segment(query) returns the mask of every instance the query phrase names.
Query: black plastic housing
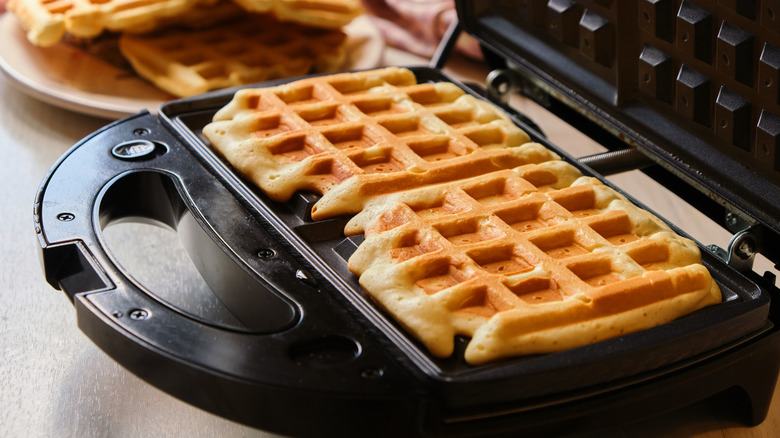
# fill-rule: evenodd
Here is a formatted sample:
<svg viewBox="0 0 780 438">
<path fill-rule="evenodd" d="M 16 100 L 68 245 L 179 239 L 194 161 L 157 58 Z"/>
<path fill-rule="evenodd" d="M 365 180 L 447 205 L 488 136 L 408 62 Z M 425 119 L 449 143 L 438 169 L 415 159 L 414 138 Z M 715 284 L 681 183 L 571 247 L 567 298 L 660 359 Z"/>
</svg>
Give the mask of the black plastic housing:
<svg viewBox="0 0 780 438">
<path fill-rule="evenodd" d="M 456 0 L 461 27 L 539 90 L 557 114 L 557 104 L 595 126 L 595 130 L 605 130 L 625 147 L 636 147 L 669 173 L 658 180 L 722 225 L 728 213 L 735 214 L 747 223 L 763 228 L 765 257 L 780 264 L 780 126 L 780 16 L 776 2 L 705 0 L 636 0 L 614 1 L 586 0 L 526 0 L 511 2 L 496 0 Z"/>
<path fill-rule="evenodd" d="M 244 181 L 212 150 L 199 132 L 216 110 L 228 102 L 236 90 L 226 90 L 162 105 L 159 117 L 143 113 L 112 124 L 78 143 L 57 163 L 42 184 L 35 203 L 36 224 L 47 280 L 74 300 L 80 328 L 116 361 L 157 387 L 199 407 L 240 422 L 279 433 L 315 436 L 324 434 L 367 435 L 485 436 L 520 432 L 557 433 L 616 423 L 614 412 L 625 412 L 622 422 L 683 405 L 735 386 L 743 388 L 754 404 L 751 424 L 763 420 L 777 378 L 779 340 L 771 318 L 768 288 L 736 272 L 706 251 L 704 261 L 723 290 L 724 302 L 662 326 L 556 354 L 511 359 L 478 367 L 464 363 L 461 348 L 449 359 L 434 358 L 370 300 L 346 267 L 346 260 L 360 239 L 343 237 L 344 218 L 312 223 L 307 212 L 316 198 L 302 192 L 285 204 L 274 203 Z M 121 267 L 106 246 L 101 229 L 116 220 L 149 220 L 178 230 L 207 283 L 242 324 L 230 326 L 182 311 L 143 286 Z M 414 68 L 419 81 L 453 81 L 436 69 Z M 543 138 L 536 138 L 586 173 L 590 172 Z"/>
</svg>

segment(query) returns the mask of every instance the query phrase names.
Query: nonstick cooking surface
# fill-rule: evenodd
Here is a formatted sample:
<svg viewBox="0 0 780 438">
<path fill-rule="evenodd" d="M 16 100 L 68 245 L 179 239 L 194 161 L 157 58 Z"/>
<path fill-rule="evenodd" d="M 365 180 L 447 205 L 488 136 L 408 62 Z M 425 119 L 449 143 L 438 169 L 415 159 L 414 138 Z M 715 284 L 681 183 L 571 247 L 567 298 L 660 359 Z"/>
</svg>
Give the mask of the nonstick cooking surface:
<svg viewBox="0 0 780 438">
<path fill-rule="evenodd" d="M 443 359 L 433 357 L 378 307 L 357 283 L 357 277 L 347 270 L 346 261 L 362 240 L 361 236 L 345 238 L 342 232 L 348 218 L 311 221 L 310 210 L 318 196 L 308 193 L 298 193 L 287 203 L 270 202 L 260 191 L 237 175 L 221 157 L 212 150 L 200 131 L 211 119 L 215 111 L 231 99 L 231 93 L 215 93 L 196 100 L 188 100 L 163 106 L 161 113 L 193 149 L 208 169 L 256 214 L 266 220 L 277 236 L 299 254 L 300 260 L 311 268 L 312 274 L 330 284 L 335 292 L 357 311 L 355 317 L 387 337 L 387 346 L 405 363 L 439 384 L 449 383 L 441 389 L 448 393 L 454 388 L 479 382 L 490 387 L 491 396 L 500 399 L 515 396 L 519 385 L 525 395 L 534 396 L 575 389 L 660 370 L 672 364 L 699 359 L 765 327 L 766 318 L 765 301 L 759 288 L 743 279 L 708 252 L 703 250 L 703 260 L 723 290 L 724 303 L 700 311 L 666 325 L 560 353 L 516 358 L 478 367 L 467 365 L 462 359 L 463 338 L 457 343 L 456 352 L 452 357 Z M 414 69 L 419 82 L 450 80 L 434 69 Z M 586 173 L 590 173 L 564 152 L 542 138 L 533 138 L 552 149 Z M 459 403 L 473 403 L 463 398 Z"/>
</svg>

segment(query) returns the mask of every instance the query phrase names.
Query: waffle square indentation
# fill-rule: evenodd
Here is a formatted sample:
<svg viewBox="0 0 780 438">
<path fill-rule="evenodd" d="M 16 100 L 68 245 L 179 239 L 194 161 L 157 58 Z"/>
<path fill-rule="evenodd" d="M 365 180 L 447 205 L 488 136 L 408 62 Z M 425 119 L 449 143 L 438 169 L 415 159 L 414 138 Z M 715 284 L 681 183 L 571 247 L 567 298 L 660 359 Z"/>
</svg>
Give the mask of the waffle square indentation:
<svg viewBox="0 0 780 438">
<path fill-rule="evenodd" d="M 419 118 L 415 117 L 403 117 L 399 118 L 386 119 L 378 123 L 392 133 L 400 137 L 427 134 L 431 132 L 421 125 Z"/>
<path fill-rule="evenodd" d="M 479 265 L 483 269 L 489 273 L 508 276 L 532 270 L 533 266 L 526 261 L 523 257 L 515 253 L 513 245 L 504 245 L 497 247 L 482 248 L 468 252 L 467 255 Z"/>
<path fill-rule="evenodd" d="M 505 284 L 509 290 L 510 290 L 522 300 L 528 304 L 540 304 L 564 300 L 560 292 L 556 281 L 548 277 L 532 276 L 511 284 Z"/>
<path fill-rule="evenodd" d="M 458 129 L 473 126 L 477 124 L 475 120 L 473 111 L 469 109 L 457 108 L 449 108 L 442 110 L 438 110 L 434 113 L 439 119 L 453 128 Z"/>
<path fill-rule="evenodd" d="M 427 239 L 423 239 L 417 231 L 406 234 L 400 239 L 397 246 L 390 250 L 390 255 L 395 261 L 400 262 L 414 258 L 421 255 L 438 251 L 442 249 L 441 245 L 434 240 Z"/>
<path fill-rule="evenodd" d="M 328 125 L 341 123 L 347 120 L 346 117 L 340 109 L 338 104 L 333 104 L 329 105 L 318 105 L 301 107 L 295 111 L 299 116 L 312 125 Z"/>
<path fill-rule="evenodd" d="M 540 190 L 548 189 L 546 188 L 558 182 L 558 176 L 553 172 L 547 169 L 534 168 L 520 173 L 520 176 L 529 183 Z"/>
<path fill-rule="evenodd" d="M 356 154 L 350 155 L 350 159 L 367 174 L 382 173 L 386 173 L 399 172 L 407 167 L 396 158 L 388 148 L 371 147 Z"/>
<path fill-rule="evenodd" d="M 269 144 L 268 149 L 272 154 L 286 157 L 294 161 L 300 161 L 309 156 L 317 154 L 319 151 L 316 147 L 309 142 L 306 136 L 302 135 L 293 136 L 281 138 L 276 142 L 272 144 Z"/>
<path fill-rule="evenodd" d="M 631 232 L 632 225 L 628 216 L 625 212 L 619 211 L 612 211 L 604 214 L 588 222 L 589 226 L 600 235 L 609 241 L 612 245 L 623 245 L 637 240 L 640 238 Z"/>
<path fill-rule="evenodd" d="M 404 113 L 409 111 L 408 109 L 396 104 L 390 96 L 372 96 L 356 100 L 352 102 L 360 111 L 369 116 L 375 116 Z"/>
<path fill-rule="evenodd" d="M 337 160 L 330 158 L 325 158 L 323 159 L 317 159 L 309 169 L 305 173 L 306 176 L 315 176 L 319 179 L 327 182 L 330 184 L 336 184 L 344 181 L 354 175 L 350 168 Z"/>
<path fill-rule="evenodd" d="M 459 90 L 455 93 L 448 93 L 438 89 L 434 86 L 430 84 L 422 84 L 408 87 L 404 90 L 412 101 L 420 105 L 427 107 L 450 103 L 463 93 Z"/>
<path fill-rule="evenodd" d="M 377 142 L 364 126 L 360 125 L 354 126 L 340 126 L 339 128 L 330 130 L 322 130 L 321 134 L 338 149 L 346 150 L 351 149 L 364 149 L 376 144 Z"/>
<path fill-rule="evenodd" d="M 478 185 L 468 187 L 464 189 L 467 194 L 478 202 L 484 205 L 492 205 L 509 201 L 516 198 L 517 194 L 512 191 L 505 179 L 494 179 Z"/>
<path fill-rule="evenodd" d="M 595 194 L 590 186 L 575 186 L 554 192 L 550 192 L 549 196 L 557 203 L 566 209 L 576 217 L 581 218 L 590 216 L 599 212 L 595 207 Z"/>
<path fill-rule="evenodd" d="M 459 246 L 468 245 L 496 239 L 504 236 L 504 233 L 499 228 L 491 226 L 485 223 L 479 218 L 474 218 L 464 221 L 454 221 L 449 223 L 439 224 L 435 227 L 439 233 L 453 244 Z"/>
<path fill-rule="evenodd" d="M 407 206 L 412 209 L 417 216 L 423 218 L 436 218 L 457 213 L 467 210 L 467 206 L 450 196 L 443 196 L 443 197 L 430 201 L 420 201 L 407 203 Z"/>
<path fill-rule="evenodd" d="M 503 289 L 494 288 L 484 285 L 480 285 L 475 287 L 467 289 L 465 293 L 461 296 L 459 295 L 453 310 L 489 318 L 497 313 L 514 307 L 512 302 L 508 299 L 511 294 L 505 293 Z"/>
<path fill-rule="evenodd" d="M 256 116 L 251 123 L 250 130 L 253 136 L 263 138 L 271 137 L 284 132 L 290 131 L 294 129 L 290 122 L 278 114 L 270 114 L 267 113 Z"/>
<path fill-rule="evenodd" d="M 280 98 L 284 102 L 288 104 L 296 104 L 313 103 L 321 100 L 315 96 L 314 87 L 312 84 L 307 86 L 289 87 L 275 92 L 276 96 Z"/>
<path fill-rule="evenodd" d="M 544 203 L 539 200 L 497 211 L 495 213 L 499 218 L 518 232 L 526 232 L 545 227 L 546 225 L 539 217 L 539 212 Z"/>
<path fill-rule="evenodd" d="M 575 234 L 573 230 L 559 230 L 559 232 L 553 232 L 533 237 L 528 240 L 549 256 L 555 259 L 561 259 L 588 253 L 589 251 L 579 244 L 575 238 Z"/>
<path fill-rule="evenodd" d="M 634 247 L 626 251 L 627 255 L 646 270 L 655 270 L 657 266 L 666 263 L 669 258 L 669 251 L 668 247 L 656 242 L 652 242 Z"/>
<path fill-rule="evenodd" d="M 463 132 L 464 135 L 480 147 L 486 147 L 503 144 L 505 138 L 505 134 L 500 128 L 487 126 L 483 126 Z"/>
<path fill-rule="evenodd" d="M 598 259 L 593 259 L 583 260 L 572 263 L 567 266 L 574 274 L 591 286 L 598 287 L 624 279 L 621 275 L 613 270 L 611 261 L 607 259 Z"/>
<path fill-rule="evenodd" d="M 442 258 L 429 262 L 421 267 L 423 271 L 422 275 L 416 280 L 415 284 L 423 290 L 426 294 L 430 295 L 451 287 L 456 285 L 468 279 L 468 275 L 459 268 L 451 259 L 446 258 Z"/>
<path fill-rule="evenodd" d="M 449 137 L 443 136 L 435 136 L 437 137 L 423 139 L 418 141 L 412 141 L 408 143 L 410 149 L 427 162 L 436 162 L 451 159 L 469 153 L 462 144 L 458 144 Z"/>
</svg>

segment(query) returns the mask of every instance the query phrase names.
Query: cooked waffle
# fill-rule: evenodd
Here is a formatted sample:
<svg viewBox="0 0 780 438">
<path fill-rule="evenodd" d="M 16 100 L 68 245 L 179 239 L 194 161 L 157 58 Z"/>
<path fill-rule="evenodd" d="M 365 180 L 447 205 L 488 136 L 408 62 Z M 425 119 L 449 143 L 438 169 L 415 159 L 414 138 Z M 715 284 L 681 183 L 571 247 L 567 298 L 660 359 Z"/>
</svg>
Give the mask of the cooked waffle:
<svg viewBox="0 0 780 438">
<path fill-rule="evenodd" d="M 124 34 L 120 37 L 119 46 L 122 53 L 132 65 L 136 72 L 160 88 L 176 96 L 186 97 L 217 89 L 280 78 L 292 77 L 312 73 L 322 73 L 336 71 L 342 65 L 346 57 L 344 45 L 347 36 L 341 31 L 317 29 L 279 22 L 267 16 L 254 15 L 238 22 L 229 22 L 219 26 L 198 30 L 172 30 L 145 36 Z"/>
<path fill-rule="evenodd" d="M 295 191 L 308 190 L 323 195 L 311 212 L 314 219 L 357 213 L 369 199 L 386 193 L 458 179 L 483 173 L 556 158 L 553 153 L 539 145 L 528 143 L 529 137 L 492 106 L 464 93 L 460 88 L 450 83 L 417 84 L 414 74 L 404 69 L 388 69 L 311 78 L 278 87 L 240 90 L 228 105 L 215 115 L 214 122 L 204 128 L 203 133 L 237 170 L 256 184 L 272 199 L 286 201 Z"/>
<path fill-rule="evenodd" d="M 60 10 L 72 8 L 72 3 L 69 1 L 64 5 L 46 3 L 42 1 L 28 0 L 9 0 L 7 4 L 8 10 L 12 12 L 17 16 L 22 27 L 26 32 L 27 37 L 29 41 L 36 45 L 45 47 L 53 45 L 60 41 L 65 33 L 65 26 L 64 13 Z"/>
<path fill-rule="evenodd" d="M 233 0 L 239 5 L 248 11 L 262 13 L 271 13 L 282 21 L 292 22 L 316 27 L 337 29 L 347 25 L 362 12 L 361 0 Z"/>
<path fill-rule="evenodd" d="M 79 38 L 90 38 L 101 34 L 104 30 L 123 31 L 130 29 L 137 31 L 153 29 L 158 20 L 165 19 L 185 13 L 198 4 L 214 4 L 218 0 L 107 0 L 98 2 L 89 0 L 9 0 L 9 10 L 18 16 L 29 40 L 34 44 L 41 46 L 50 46 L 60 41 L 66 32 Z"/>
<path fill-rule="evenodd" d="M 348 261 L 350 270 L 360 276 L 360 284 L 436 356 L 450 356 L 456 334 L 470 337 L 464 360 L 475 365 L 509 356 L 556 352 L 662 324 L 721 300 L 720 290 L 700 261 L 700 253 L 694 243 L 677 235 L 651 214 L 638 208 L 594 178 L 580 177 L 575 168 L 560 161 L 524 166 L 443 185 L 404 192 L 372 201 L 348 226 L 349 233 L 365 231 L 366 239 Z"/>
<path fill-rule="evenodd" d="M 245 16 L 247 12 L 230 0 L 200 0 L 200 2 L 180 13 L 173 15 L 162 15 L 154 20 L 146 20 L 142 23 L 136 26 L 129 26 L 122 30 L 123 33 L 143 34 L 175 27 L 192 30 L 203 29 L 233 20 L 237 20 Z"/>
<path fill-rule="evenodd" d="M 702 264 L 696 244 L 673 233 L 664 223 L 591 177 L 586 177 L 549 150 L 533 142 L 493 106 L 467 95 L 452 83 L 418 84 L 409 70 L 393 69 L 312 78 L 277 87 L 239 91 L 202 131 L 209 141 L 239 172 L 259 186 L 270 198 L 284 202 L 298 190 L 309 190 L 323 195 L 312 210 L 312 219 L 355 214 L 344 230 L 346 235 L 365 233 L 365 240 L 349 259 L 349 266 L 367 292 L 436 356 L 452 355 L 455 335 L 471 336 L 464 360 L 475 365 L 509 356 L 550 352 L 579 346 L 661 324 L 721 300 L 718 287 Z"/>
<path fill-rule="evenodd" d="M 223 0 L 213 5 L 199 5 L 180 15 L 173 17 L 157 20 L 156 24 L 159 28 L 174 27 L 193 30 L 206 28 L 222 23 L 238 19 L 247 13 L 228 0 Z M 94 38 L 78 38 L 66 33 L 63 37 L 62 41 L 122 70 L 131 71 L 132 66 L 119 49 L 119 41 L 120 35 L 115 33 L 106 33 Z M 135 32 L 129 29 L 124 32 Z"/>
</svg>

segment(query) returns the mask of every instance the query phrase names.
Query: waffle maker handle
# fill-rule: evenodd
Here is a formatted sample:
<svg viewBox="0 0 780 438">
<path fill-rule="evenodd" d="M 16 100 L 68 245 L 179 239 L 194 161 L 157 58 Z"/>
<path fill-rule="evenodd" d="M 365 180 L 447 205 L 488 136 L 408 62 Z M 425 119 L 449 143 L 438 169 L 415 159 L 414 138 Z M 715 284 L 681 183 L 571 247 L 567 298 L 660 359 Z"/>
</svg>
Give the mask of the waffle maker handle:
<svg viewBox="0 0 780 438">
<path fill-rule="evenodd" d="M 277 255 L 269 236 L 263 236 L 251 219 L 240 221 L 231 218 L 247 218 L 247 214 L 223 185 L 204 183 L 214 178 L 196 171 L 196 167 L 187 165 L 185 151 L 178 149 L 178 142 L 148 114 L 142 114 L 110 126 L 77 145 L 59 162 L 46 178 L 39 200 L 43 260 L 47 279 L 55 288 L 62 289 L 72 300 L 80 293 L 104 289 L 144 289 L 115 261 L 107 247 L 101 231 L 110 224 L 120 221 L 151 222 L 177 230 L 190 258 L 205 281 L 238 322 L 228 328 L 259 333 L 277 332 L 289 327 L 299 318 L 297 304 L 282 293 L 274 281 L 280 271 L 302 270 L 285 257 L 277 257 L 253 268 L 242 262 L 239 252 L 228 245 L 220 234 L 236 227 L 250 237 L 258 250 Z M 133 315 L 137 318 L 149 311 L 142 309 L 118 310 L 111 313 Z M 153 291 L 145 291 L 146 295 L 155 296 Z"/>
</svg>

